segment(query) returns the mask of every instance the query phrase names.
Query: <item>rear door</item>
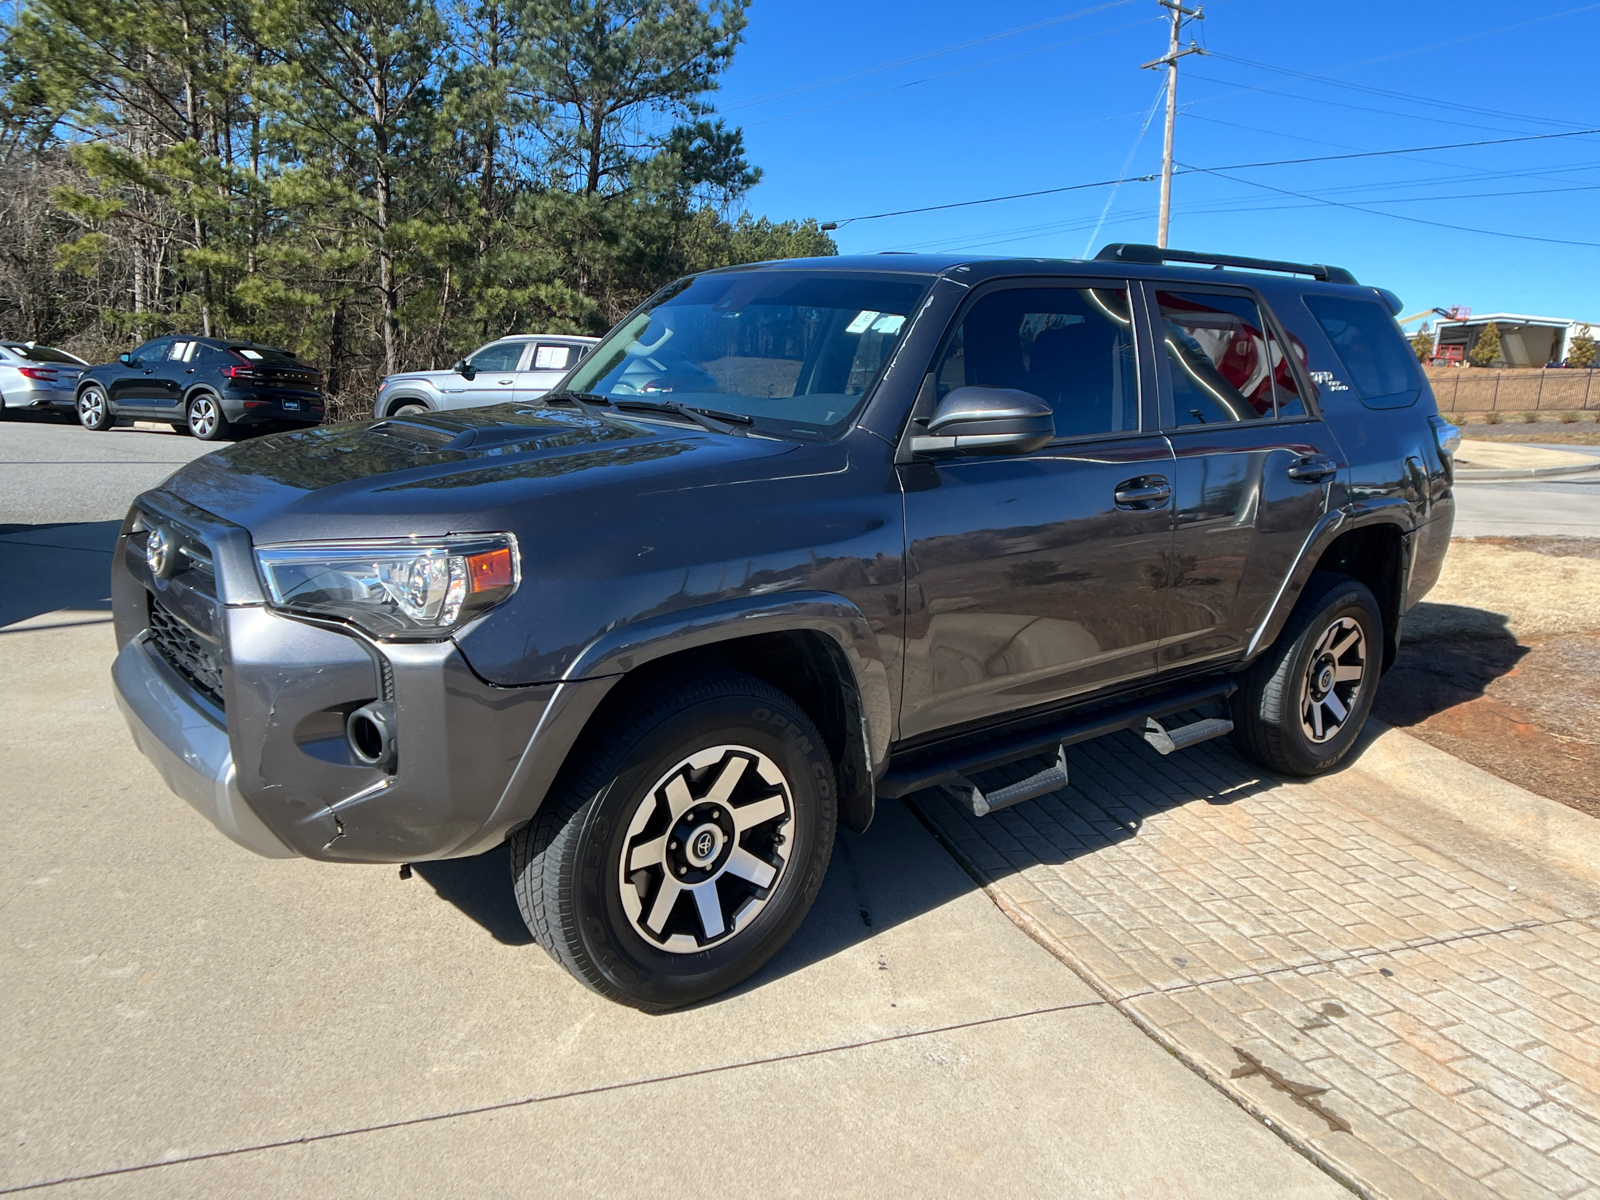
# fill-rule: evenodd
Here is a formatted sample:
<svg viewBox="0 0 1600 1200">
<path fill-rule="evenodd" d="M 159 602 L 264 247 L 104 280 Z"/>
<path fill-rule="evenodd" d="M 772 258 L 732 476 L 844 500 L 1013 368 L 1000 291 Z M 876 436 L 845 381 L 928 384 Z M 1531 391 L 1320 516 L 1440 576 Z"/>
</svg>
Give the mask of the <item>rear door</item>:
<svg viewBox="0 0 1600 1200">
<path fill-rule="evenodd" d="M 1167 629 L 1166 560 L 1171 544 L 1172 449 L 1160 433 L 1148 340 L 1141 350 L 1125 282 L 1028 279 L 994 285 L 979 292 L 960 312 L 920 396 L 917 417 L 925 420 L 940 399 L 956 387 L 979 384 L 1020 389 L 1045 398 L 1055 409 L 1057 438 L 1034 453 L 925 459 L 902 467 L 908 543 L 908 638 L 901 731 L 906 738 L 989 719 L 1127 682 L 1154 672 L 1159 641 Z"/>
<path fill-rule="evenodd" d="M 515 398 L 519 401 L 535 400 L 551 389 L 581 357 L 582 347 L 563 342 L 540 340 L 532 344 L 517 375 Z"/>
<path fill-rule="evenodd" d="M 1179 669 L 1244 653 L 1309 534 L 1325 512 L 1343 458 L 1337 442 L 1309 400 L 1303 348 L 1288 340 L 1261 300 L 1248 289 L 1220 286 L 1147 284 L 1144 289 L 1150 317 L 1162 340 L 1159 358 L 1163 421 L 1174 450 L 1174 545 L 1167 581 L 1175 627 L 1158 652 L 1163 669 Z"/>
</svg>

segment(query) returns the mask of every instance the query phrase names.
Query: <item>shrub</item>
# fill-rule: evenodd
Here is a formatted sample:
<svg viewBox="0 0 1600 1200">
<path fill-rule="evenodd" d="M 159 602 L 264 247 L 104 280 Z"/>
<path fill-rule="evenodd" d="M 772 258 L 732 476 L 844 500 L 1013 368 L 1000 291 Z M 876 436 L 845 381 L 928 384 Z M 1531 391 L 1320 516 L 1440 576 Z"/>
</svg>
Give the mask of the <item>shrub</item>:
<svg viewBox="0 0 1600 1200">
<path fill-rule="evenodd" d="M 1480 367 L 1489 367 L 1500 359 L 1502 352 L 1500 332 L 1496 323 L 1492 321 L 1483 326 L 1467 356 L 1472 363 Z"/>
<path fill-rule="evenodd" d="M 1559 420 L 1563 423 L 1575 423 L 1581 420 L 1582 414 L 1578 412 L 1567 411 L 1559 414 Z"/>
<path fill-rule="evenodd" d="M 1577 368 L 1593 368 L 1596 356 L 1596 341 L 1589 326 L 1585 324 L 1571 340 L 1567 361 L 1569 366 Z"/>
<path fill-rule="evenodd" d="M 1485 415 L 1485 423 L 1492 425 L 1498 425 L 1504 421 L 1504 415 L 1499 412 L 1490 412 Z"/>
</svg>

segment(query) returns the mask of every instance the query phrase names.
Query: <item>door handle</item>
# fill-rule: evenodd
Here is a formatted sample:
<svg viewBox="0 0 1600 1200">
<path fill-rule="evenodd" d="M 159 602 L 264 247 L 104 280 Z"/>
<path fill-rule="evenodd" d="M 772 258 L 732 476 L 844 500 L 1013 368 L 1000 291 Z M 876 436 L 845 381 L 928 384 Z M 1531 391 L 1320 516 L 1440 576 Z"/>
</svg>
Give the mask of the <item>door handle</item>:
<svg viewBox="0 0 1600 1200">
<path fill-rule="evenodd" d="M 1114 490 L 1114 499 L 1118 507 L 1136 510 L 1147 510 L 1163 506 L 1171 499 L 1171 487 L 1164 476 L 1144 476 L 1125 481 Z"/>
<path fill-rule="evenodd" d="M 498 384 L 503 386 L 515 383 L 514 379 L 499 379 Z"/>
<path fill-rule="evenodd" d="M 1302 457 L 1287 468 L 1288 477 L 1299 482 L 1318 483 L 1337 473 L 1338 467 L 1331 459 L 1318 455 Z"/>
</svg>

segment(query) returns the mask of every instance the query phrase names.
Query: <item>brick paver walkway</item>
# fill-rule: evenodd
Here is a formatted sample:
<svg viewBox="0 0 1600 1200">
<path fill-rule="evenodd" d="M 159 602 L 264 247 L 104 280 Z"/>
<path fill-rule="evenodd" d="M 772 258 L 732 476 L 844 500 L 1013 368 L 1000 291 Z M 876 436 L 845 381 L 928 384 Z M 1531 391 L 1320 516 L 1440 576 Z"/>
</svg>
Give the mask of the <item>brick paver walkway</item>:
<svg viewBox="0 0 1600 1200">
<path fill-rule="evenodd" d="M 1560 912 L 1339 801 L 1339 778 L 1291 785 L 1262 779 L 1220 742 L 1162 759 L 1130 733 L 1073 748 L 1069 790 L 979 819 L 939 793 L 921 792 L 912 804 L 1011 916 L 1153 1036 L 1359 1191 L 1376 1196 L 1600 1197 L 1600 910 Z M 983 777 L 989 785 L 1035 772 L 1044 764 L 1021 764 Z"/>
</svg>

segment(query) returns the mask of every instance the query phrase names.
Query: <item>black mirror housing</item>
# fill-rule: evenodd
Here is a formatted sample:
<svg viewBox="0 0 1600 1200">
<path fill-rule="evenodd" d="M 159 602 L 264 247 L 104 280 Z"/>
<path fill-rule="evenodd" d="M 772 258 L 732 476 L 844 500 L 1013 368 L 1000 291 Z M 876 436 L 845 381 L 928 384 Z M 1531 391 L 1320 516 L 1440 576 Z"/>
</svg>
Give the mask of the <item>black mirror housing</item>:
<svg viewBox="0 0 1600 1200">
<path fill-rule="evenodd" d="M 1019 454 L 1032 452 L 1049 443 L 1055 436 L 1054 414 L 1051 405 L 1039 396 L 1019 390 L 981 386 L 968 386 L 955 389 L 941 402 L 927 426 L 927 434 L 912 437 L 913 453 Z"/>
<path fill-rule="evenodd" d="M 452 370 L 469 380 L 475 377 L 476 372 L 469 362 L 463 359 L 458 361 L 453 365 Z"/>
</svg>

